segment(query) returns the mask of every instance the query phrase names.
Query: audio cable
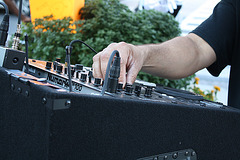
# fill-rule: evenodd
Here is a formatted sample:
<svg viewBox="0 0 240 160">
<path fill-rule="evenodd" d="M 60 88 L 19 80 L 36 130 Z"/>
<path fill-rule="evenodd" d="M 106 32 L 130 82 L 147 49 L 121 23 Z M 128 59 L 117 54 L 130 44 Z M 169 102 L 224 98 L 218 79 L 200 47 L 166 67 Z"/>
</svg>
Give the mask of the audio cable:
<svg viewBox="0 0 240 160">
<path fill-rule="evenodd" d="M 98 53 L 94 50 L 94 49 L 84 42 L 80 40 L 74 40 L 70 42 L 69 46 L 66 46 L 66 52 L 65 65 L 67 68 L 68 77 L 69 83 L 69 92 L 72 92 L 72 81 L 71 70 L 70 61 L 70 57 L 72 52 L 73 44 L 79 42 L 85 45 L 96 54 Z"/>
<path fill-rule="evenodd" d="M 29 66 L 28 59 L 29 61 L 28 54 L 28 36 L 26 33 L 25 38 L 25 44 L 26 58 L 26 73 L 29 73 Z"/>
<path fill-rule="evenodd" d="M 111 93 L 116 93 L 118 83 L 118 79 L 120 75 L 120 63 L 121 59 L 118 51 L 116 50 L 114 50 L 110 56 L 107 67 L 106 72 L 105 78 L 104 80 L 104 84 L 102 88 L 101 95 L 103 96 L 106 90 Z M 70 42 L 69 46 L 66 46 L 66 53 L 65 66 L 67 66 L 68 77 L 69 81 L 69 92 L 72 92 L 72 80 L 71 73 L 70 58 L 73 46 L 73 44 L 79 42 L 85 45 L 96 54 L 98 53 L 94 50 L 94 49 L 84 42 L 80 40 L 74 40 Z M 111 65 L 112 63 L 112 66 L 109 65 Z M 113 59 L 114 57 L 114 61 Z M 113 63 L 112 62 L 113 60 Z"/>
<path fill-rule="evenodd" d="M 18 48 L 19 43 L 21 34 L 21 18 L 22 4 L 22 0 L 20 0 L 19 7 L 18 20 L 17 29 L 14 36 L 12 45 L 12 49 L 13 49 L 17 50 Z"/>
<path fill-rule="evenodd" d="M 104 83 L 101 93 L 102 97 L 103 96 L 106 90 L 111 93 L 116 93 L 118 83 L 118 79 L 120 75 L 120 61 L 121 59 L 118 51 L 116 50 L 114 50 L 110 56 L 107 67 L 105 76 Z M 112 67 L 110 68 L 111 63 L 112 63 Z M 114 58 L 114 62 L 113 59 L 113 57 Z M 112 62 L 113 61 L 113 64 Z"/>
</svg>

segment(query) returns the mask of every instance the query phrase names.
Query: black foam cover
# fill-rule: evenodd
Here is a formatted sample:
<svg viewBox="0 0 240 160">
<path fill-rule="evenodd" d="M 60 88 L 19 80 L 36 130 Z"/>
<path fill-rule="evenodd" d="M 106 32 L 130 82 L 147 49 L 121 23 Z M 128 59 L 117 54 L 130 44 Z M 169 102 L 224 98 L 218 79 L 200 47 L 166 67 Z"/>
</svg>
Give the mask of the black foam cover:
<svg viewBox="0 0 240 160">
<path fill-rule="evenodd" d="M 0 121 L 1 130 L 0 134 L 1 138 L 0 155 L 3 159 L 42 159 L 59 160 L 64 159 L 73 160 L 77 159 L 92 160 L 136 160 L 136 159 L 184 149 L 192 149 L 196 151 L 199 160 L 213 160 L 240 159 L 240 111 L 236 109 L 228 107 L 209 107 L 191 106 L 145 101 L 96 96 L 64 92 L 59 92 L 52 88 L 31 83 L 24 84 L 29 92 L 28 96 L 11 89 L 11 84 L 16 81 L 7 73 L 5 69 L 0 68 L 0 90 L 1 92 L 0 99 L 1 112 Z M 67 102 L 71 102 L 70 107 L 63 108 L 67 106 Z"/>
</svg>

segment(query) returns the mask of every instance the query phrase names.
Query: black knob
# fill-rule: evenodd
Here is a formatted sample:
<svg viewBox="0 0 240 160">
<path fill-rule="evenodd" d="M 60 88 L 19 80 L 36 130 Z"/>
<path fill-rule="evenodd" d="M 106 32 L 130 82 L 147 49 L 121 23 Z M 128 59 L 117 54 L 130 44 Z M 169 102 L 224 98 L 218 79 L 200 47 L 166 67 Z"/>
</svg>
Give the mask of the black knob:
<svg viewBox="0 0 240 160">
<path fill-rule="evenodd" d="M 60 64 L 56 61 L 54 61 L 53 64 L 54 70 L 56 70 L 58 65 Z"/>
<path fill-rule="evenodd" d="M 132 85 L 128 84 L 127 84 L 125 88 L 125 94 L 128 95 L 132 95 L 133 89 Z"/>
<path fill-rule="evenodd" d="M 119 92 L 121 92 L 123 89 L 123 84 L 122 83 L 118 83 L 117 90 Z"/>
<path fill-rule="evenodd" d="M 78 80 L 79 76 L 80 71 L 76 71 L 76 77 Z"/>
<path fill-rule="evenodd" d="M 91 83 L 91 82 L 93 75 L 92 71 L 89 71 L 88 74 L 89 81 L 87 82 Z"/>
<path fill-rule="evenodd" d="M 62 60 L 60 58 L 56 58 L 56 61 L 59 62 Z"/>
<path fill-rule="evenodd" d="M 49 70 L 49 68 L 50 70 L 52 66 L 52 62 L 48 62 L 47 61 L 46 66 L 45 68 Z"/>
<path fill-rule="evenodd" d="M 81 70 L 79 71 L 83 70 L 83 65 L 81 64 L 75 64 L 75 69 L 77 70 Z"/>
<path fill-rule="evenodd" d="M 150 98 L 152 95 L 152 87 L 148 87 L 145 89 L 145 93 L 144 96 L 148 98 Z"/>
<path fill-rule="evenodd" d="M 74 77 L 75 69 L 71 69 L 71 76 Z"/>
<path fill-rule="evenodd" d="M 94 86 L 100 86 L 101 84 L 101 79 L 99 78 L 95 78 L 94 82 Z"/>
<path fill-rule="evenodd" d="M 61 65 L 57 65 L 57 67 L 56 72 L 60 74 L 61 72 L 62 74 L 63 66 Z"/>
<path fill-rule="evenodd" d="M 141 92 L 141 90 L 142 86 L 140 85 L 136 85 L 135 87 L 134 94 L 135 92 L 136 96 L 140 96 Z"/>
<path fill-rule="evenodd" d="M 85 82 L 86 82 L 87 76 L 87 74 L 83 74 L 82 72 L 81 76 L 80 81 Z"/>
<path fill-rule="evenodd" d="M 64 69 L 64 74 L 67 74 L 68 68 L 66 66 Z"/>
<path fill-rule="evenodd" d="M 85 82 L 86 82 L 87 78 L 87 74 L 83 73 L 81 75 L 80 81 Z M 101 83 L 101 82 L 100 81 L 100 83 Z"/>
</svg>

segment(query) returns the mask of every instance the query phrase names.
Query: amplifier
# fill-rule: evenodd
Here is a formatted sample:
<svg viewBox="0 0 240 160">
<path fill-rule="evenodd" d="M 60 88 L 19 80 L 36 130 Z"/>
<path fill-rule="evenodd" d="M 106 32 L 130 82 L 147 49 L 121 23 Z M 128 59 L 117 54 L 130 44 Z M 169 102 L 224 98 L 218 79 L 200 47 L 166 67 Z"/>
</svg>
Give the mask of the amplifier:
<svg viewBox="0 0 240 160">
<path fill-rule="evenodd" d="M 180 90 L 174 90 L 154 85 L 154 84 L 138 81 L 132 86 L 113 94 L 107 92 L 101 97 L 101 84 L 91 76 L 91 69 L 84 67 L 80 70 L 75 70 L 73 77 L 73 92 L 68 92 L 68 83 L 63 68 L 58 64 L 47 69 L 47 62 L 34 60 L 30 60 L 30 64 L 29 75 L 21 71 L 7 69 L 0 67 L 0 100 L 1 111 L 0 122 L 1 130 L 0 135 L 1 139 L 0 152 L 1 159 L 41 159 L 58 160 L 64 159 L 73 160 L 77 159 L 94 160 L 174 160 L 187 160 L 240 159 L 240 110 L 209 101 L 204 100 L 200 97 Z M 83 76 L 84 82 L 81 78 L 82 74 L 87 76 Z M 38 66 L 43 63 L 43 67 Z"/>
</svg>

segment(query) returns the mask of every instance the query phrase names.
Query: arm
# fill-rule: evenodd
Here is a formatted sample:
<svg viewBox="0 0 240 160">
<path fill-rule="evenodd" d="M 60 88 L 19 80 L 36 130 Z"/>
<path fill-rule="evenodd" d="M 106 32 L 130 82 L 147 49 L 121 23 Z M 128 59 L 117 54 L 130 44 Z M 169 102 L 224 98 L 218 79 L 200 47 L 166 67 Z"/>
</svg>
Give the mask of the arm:
<svg viewBox="0 0 240 160">
<path fill-rule="evenodd" d="M 172 79 L 176 79 L 188 76 L 192 74 L 201 69 L 210 65 L 216 60 L 216 56 L 214 51 L 203 39 L 198 36 L 194 34 L 190 34 L 184 37 L 178 37 L 168 41 L 161 44 L 153 44 L 137 46 L 125 43 L 124 42 L 111 44 L 104 50 L 93 57 L 93 66 L 94 76 L 101 78 L 105 75 L 106 67 L 109 56 L 114 49 L 118 50 L 120 54 L 121 58 L 121 72 L 119 81 L 125 84 L 125 82 L 132 84 L 135 80 L 139 71 L 141 70 L 148 73 L 156 75 L 162 77 Z"/>
</svg>

